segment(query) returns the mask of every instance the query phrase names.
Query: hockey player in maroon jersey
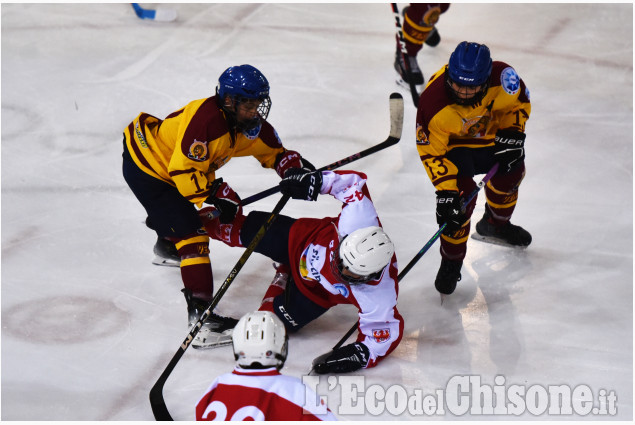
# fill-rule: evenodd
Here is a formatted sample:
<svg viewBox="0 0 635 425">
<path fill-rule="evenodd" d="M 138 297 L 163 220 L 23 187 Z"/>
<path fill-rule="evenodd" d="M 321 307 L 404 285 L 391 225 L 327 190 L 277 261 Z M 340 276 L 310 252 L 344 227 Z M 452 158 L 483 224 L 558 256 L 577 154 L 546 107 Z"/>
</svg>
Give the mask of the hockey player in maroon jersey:
<svg viewBox="0 0 635 425">
<path fill-rule="evenodd" d="M 275 277 L 265 294 L 260 309 L 272 311 L 282 320 L 289 331 L 297 331 L 337 304 L 354 304 L 359 310 L 359 334 L 356 342 L 342 347 L 324 357 L 315 369 L 319 373 L 343 373 L 374 366 L 394 350 L 402 339 L 403 319 L 396 308 L 398 291 L 397 276 L 397 263 L 392 242 L 383 230 L 366 185 L 366 175 L 352 171 L 330 171 L 305 173 L 293 169 L 280 183 L 281 191 L 295 199 L 316 200 L 319 194 L 329 194 L 344 204 L 338 217 L 294 219 L 283 215 L 278 216 L 255 250 L 279 263 Z M 246 217 L 239 213 L 233 223 L 224 224 L 217 220 L 206 218 L 214 207 L 201 210 L 207 231 L 210 236 L 231 246 L 247 246 L 270 213 L 253 211 Z"/>
<path fill-rule="evenodd" d="M 462 209 L 462 200 L 477 186 L 472 177 L 478 174 L 485 174 L 498 162 L 498 170 L 485 187 L 486 203 L 484 216 L 477 224 L 473 238 L 510 246 L 525 247 L 532 243 L 531 235 L 521 227 L 511 224 L 510 220 L 518 199 L 518 188 L 525 175 L 525 125 L 531 111 L 529 91 L 514 69 L 506 63 L 492 60 L 488 46 L 463 41 L 459 44 L 450 57 L 449 63 L 432 76 L 420 98 L 416 122 L 416 145 L 423 165 L 437 192 L 436 215 L 438 224 L 448 223 L 441 237 L 441 264 L 434 285 L 441 294 L 451 294 L 461 278 L 460 272 L 466 253 L 472 215 L 476 198 Z"/>
<path fill-rule="evenodd" d="M 331 411 L 323 404 L 317 405 L 317 395 L 297 378 L 280 374 L 286 360 L 288 347 L 286 330 L 281 320 L 269 311 L 258 311 L 247 314 L 240 319 L 233 332 L 233 348 L 236 365 L 233 372 L 222 375 L 215 379 L 196 406 L 196 420 L 221 421 L 245 421 L 249 420 L 272 421 L 296 421 L 337 420 Z M 313 406 L 307 400 L 315 401 Z"/>
<path fill-rule="evenodd" d="M 436 27 L 440 14 L 445 13 L 450 5 L 447 3 L 412 3 L 403 9 L 403 21 L 402 30 L 407 53 L 407 58 L 410 70 L 410 74 L 406 73 L 406 68 L 399 43 L 397 45 L 394 67 L 405 83 L 410 83 L 410 77 L 415 85 L 420 85 L 424 84 L 424 77 L 416 58 L 418 53 L 422 48 L 424 43 L 429 46 L 434 47 L 440 42 L 440 36 Z"/>
<path fill-rule="evenodd" d="M 268 81 L 260 71 L 250 65 L 241 65 L 228 68 L 220 75 L 215 96 L 193 101 L 162 120 L 143 112 L 131 122 L 124 132 L 123 175 L 130 188 L 147 212 L 146 224 L 157 232 L 158 238 L 154 250 L 158 257 L 155 263 L 163 265 L 169 262 L 180 267 L 188 309 L 189 326 L 196 322 L 211 301 L 213 293 L 212 269 L 209 254 L 209 239 L 202 227 L 197 208 L 205 204 L 213 204 L 219 210 L 221 222 L 230 222 L 240 210 L 240 199 L 228 184 L 216 178 L 215 172 L 233 157 L 252 156 L 267 168 L 274 168 L 281 178 L 291 168 L 316 169 L 296 152 L 284 148 L 275 130 L 266 120 L 271 104 Z M 236 320 L 212 313 L 191 345 L 199 348 L 211 343 L 231 343 L 230 333 Z"/>
</svg>

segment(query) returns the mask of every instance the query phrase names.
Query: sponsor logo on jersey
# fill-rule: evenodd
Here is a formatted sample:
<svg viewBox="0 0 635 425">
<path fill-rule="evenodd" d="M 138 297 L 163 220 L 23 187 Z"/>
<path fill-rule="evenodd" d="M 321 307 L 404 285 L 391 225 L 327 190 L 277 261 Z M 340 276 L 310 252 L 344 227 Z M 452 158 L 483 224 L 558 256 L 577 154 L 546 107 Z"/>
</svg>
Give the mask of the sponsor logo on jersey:
<svg viewBox="0 0 635 425">
<path fill-rule="evenodd" d="M 346 298 L 347 298 L 350 292 L 349 288 L 346 285 L 339 283 L 335 284 L 333 286 L 340 294 Z"/>
<path fill-rule="evenodd" d="M 138 139 L 142 147 L 147 149 L 148 147 L 146 140 L 141 131 L 139 127 L 139 123 L 138 121 L 135 125 L 135 131 Z"/>
<path fill-rule="evenodd" d="M 384 343 L 390 339 L 390 329 L 388 328 L 384 328 L 382 329 L 372 329 L 372 333 L 373 337 L 377 343 Z"/>
<path fill-rule="evenodd" d="M 417 124 L 416 133 L 416 144 L 421 145 L 429 145 L 430 143 L 426 134 L 423 128 L 424 127 L 419 124 Z"/>
<path fill-rule="evenodd" d="M 195 139 L 190 146 L 189 151 L 187 156 L 191 159 L 197 161 L 204 161 L 207 159 L 208 151 L 207 141 L 199 141 Z"/>
<path fill-rule="evenodd" d="M 310 280 L 314 280 L 321 283 L 321 278 L 320 271 L 313 267 L 312 263 L 319 258 L 319 252 L 316 248 L 311 249 L 311 246 L 308 246 L 301 255 L 299 263 L 299 269 L 301 276 L 305 279 Z"/>
<path fill-rule="evenodd" d="M 501 84 L 505 92 L 510 95 L 515 95 L 519 91 L 520 85 L 520 79 L 518 75 L 515 70 L 511 67 L 506 67 L 501 73 Z"/>
</svg>

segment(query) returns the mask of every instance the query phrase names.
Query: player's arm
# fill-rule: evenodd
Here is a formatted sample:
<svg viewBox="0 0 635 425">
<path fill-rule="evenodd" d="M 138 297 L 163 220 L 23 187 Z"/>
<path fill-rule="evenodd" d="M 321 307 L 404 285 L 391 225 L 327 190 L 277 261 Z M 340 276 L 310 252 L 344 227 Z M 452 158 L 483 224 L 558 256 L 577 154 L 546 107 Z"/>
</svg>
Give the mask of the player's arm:
<svg viewBox="0 0 635 425">
<path fill-rule="evenodd" d="M 450 161 L 445 156 L 448 150 L 450 134 L 446 128 L 449 124 L 440 112 L 428 122 L 419 115 L 417 119 L 417 133 L 416 146 L 422 163 L 430 180 L 437 190 L 459 190 L 456 181 L 458 170 L 456 166 Z"/>
<path fill-rule="evenodd" d="M 284 148 L 284 147 L 275 129 L 268 122 L 263 121 L 261 129 L 256 140 L 251 145 L 245 154 L 253 156 L 260 162 L 263 167 L 275 169 L 278 175 L 283 178 L 287 170 L 294 168 L 301 169 L 305 171 L 315 171 L 315 167 L 298 152 Z"/>
</svg>

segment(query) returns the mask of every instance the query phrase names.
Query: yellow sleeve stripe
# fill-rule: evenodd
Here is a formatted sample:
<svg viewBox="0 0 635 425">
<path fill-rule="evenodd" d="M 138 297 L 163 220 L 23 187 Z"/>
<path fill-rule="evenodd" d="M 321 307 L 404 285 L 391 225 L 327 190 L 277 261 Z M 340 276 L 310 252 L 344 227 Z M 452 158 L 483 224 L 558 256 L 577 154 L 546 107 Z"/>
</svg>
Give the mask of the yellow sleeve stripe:
<svg viewBox="0 0 635 425">
<path fill-rule="evenodd" d="M 184 259 L 181 260 L 180 267 L 184 267 L 189 266 L 201 264 L 210 264 L 211 262 L 209 256 L 204 256 L 206 257 L 196 257 Z"/>
<path fill-rule="evenodd" d="M 202 243 L 208 243 L 209 241 L 209 237 L 205 235 L 206 236 L 196 236 L 180 241 L 175 244 L 177 250 L 182 248 L 184 246 L 189 244 Z"/>
<path fill-rule="evenodd" d="M 514 201 L 508 203 L 502 204 L 494 203 L 489 200 L 487 200 L 488 205 L 489 205 L 494 208 L 498 209 L 502 209 L 509 208 L 516 205 L 517 201 L 517 199 L 512 200 Z"/>
<path fill-rule="evenodd" d="M 406 13 L 405 17 L 405 21 L 414 29 L 421 32 L 430 32 L 433 28 L 433 26 L 422 26 L 417 24 L 409 18 L 409 17 Z"/>
<path fill-rule="evenodd" d="M 452 244 L 457 245 L 467 242 L 469 235 L 469 234 L 466 236 L 462 238 L 458 239 L 454 239 L 450 237 L 443 234 L 442 233 L 441 237 L 443 240 L 447 242 Z"/>
</svg>

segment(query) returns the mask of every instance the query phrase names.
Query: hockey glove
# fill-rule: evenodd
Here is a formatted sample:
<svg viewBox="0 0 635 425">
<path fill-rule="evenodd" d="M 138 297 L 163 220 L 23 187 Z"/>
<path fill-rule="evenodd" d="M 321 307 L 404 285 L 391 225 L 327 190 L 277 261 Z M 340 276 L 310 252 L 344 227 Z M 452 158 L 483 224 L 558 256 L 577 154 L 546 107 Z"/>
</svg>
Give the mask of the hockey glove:
<svg viewBox="0 0 635 425">
<path fill-rule="evenodd" d="M 519 131 L 506 129 L 508 130 L 498 130 L 495 137 L 495 146 L 496 150 L 495 157 L 501 168 L 501 171 L 508 172 L 525 158 L 524 145 L 526 135 Z"/>
<path fill-rule="evenodd" d="M 318 374 L 335 373 L 344 373 L 356 371 L 367 366 L 370 356 L 369 349 L 362 343 L 358 342 L 341 347 L 324 354 L 314 359 L 313 364 L 313 368 Z"/>
<path fill-rule="evenodd" d="M 319 171 L 307 172 L 301 169 L 295 168 L 287 170 L 285 178 L 280 181 L 280 188 L 282 193 L 289 196 L 294 199 L 299 199 L 303 200 L 316 201 L 322 186 L 322 172 Z"/>
<path fill-rule="evenodd" d="M 436 204 L 436 214 L 437 222 L 440 226 L 447 223 L 443 233 L 449 235 L 460 229 L 467 219 L 462 209 L 461 200 L 459 192 L 455 191 L 442 190 L 436 192 L 437 197 Z"/>
<path fill-rule="evenodd" d="M 231 223 L 239 212 L 242 212 L 242 208 L 240 204 L 241 200 L 240 198 L 227 183 L 223 182 L 222 178 L 214 181 L 211 187 L 213 191 L 215 187 L 219 188 L 205 200 L 205 203 L 213 205 L 220 213 L 219 219 L 222 224 L 227 224 Z"/>
<path fill-rule="evenodd" d="M 287 176 L 286 172 L 290 169 L 294 168 L 301 169 L 307 172 L 316 171 L 315 167 L 308 161 L 301 156 L 298 152 L 288 150 L 278 155 L 275 163 L 275 167 L 276 171 L 281 178 L 283 178 Z"/>
</svg>

